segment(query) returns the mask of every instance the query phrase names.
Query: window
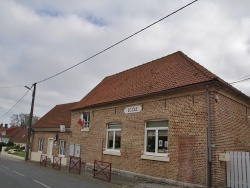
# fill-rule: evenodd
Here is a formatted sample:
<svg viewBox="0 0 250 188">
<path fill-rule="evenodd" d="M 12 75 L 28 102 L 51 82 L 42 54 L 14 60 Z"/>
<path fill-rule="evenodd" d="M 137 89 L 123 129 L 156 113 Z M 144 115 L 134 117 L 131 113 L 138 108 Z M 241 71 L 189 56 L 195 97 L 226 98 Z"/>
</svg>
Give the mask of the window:
<svg viewBox="0 0 250 188">
<path fill-rule="evenodd" d="M 89 128 L 90 120 L 90 113 L 88 112 L 83 112 L 83 128 Z"/>
<path fill-rule="evenodd" d="M 39 146 L 38 144 L 38 150 L 39 152 L 43 152 L 43 146 L 44 140 L 43 139 L 39 139 L 39 144 L 38 142 Z"/>
<path fill-rule="evenodd" d="M 145 154 L 152 155 L 157 155 L 161 156 L 167 155 L 168 151 L 168 126 L 167 121 L 148 121 L 146 124 L 145 143 Z"/>
<path fill-rule="evenodd" d="M 120 151 L 121 137 L 121 124 L 117 123 L 111 123 L 113 124 L 108 124 L 107 129 L 106 147 L 107 150 L 115 150 Z"/>
<path fill-rule="evenodd" d="M 64 156 L 65 155 L 66 147 L 66 141 L 64 140 L 60 140 L 60 144 L 59 155 L 63 155 Z"/>
</svg>

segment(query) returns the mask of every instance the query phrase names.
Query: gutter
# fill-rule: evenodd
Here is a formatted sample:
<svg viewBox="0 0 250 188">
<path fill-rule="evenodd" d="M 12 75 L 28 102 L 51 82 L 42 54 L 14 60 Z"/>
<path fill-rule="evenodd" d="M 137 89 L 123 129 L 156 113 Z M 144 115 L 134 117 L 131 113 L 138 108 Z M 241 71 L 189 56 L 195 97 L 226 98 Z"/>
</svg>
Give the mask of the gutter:
<svg viewBox="0 0 250 188">
<path fill-rule="evenodd" d="M 49 127 L 45 128 L 46 127 L 42 128 L 40 127 L 38 128 L 32 128 L 34 132 L 61 132 L 60 129 L 61 128 L 47 128 Z M 65 134 L 67 132 L 71 132 L 70 129 L 70 127 L 66 127 L 65 130 Z"/>
<path fill-rule="evenodd" d="M 206 88 L 206 95 L 207 111 L 208 122 L 207 127 L 207 142 L 206 159 L 207 162 L 206 167 L 206 187 L 211 187 L 211 165 L 212 161 L 211 148 L 211 124 L 210 107 L 210 97 L 209 86 L 207 83 Z"/>
</svg>

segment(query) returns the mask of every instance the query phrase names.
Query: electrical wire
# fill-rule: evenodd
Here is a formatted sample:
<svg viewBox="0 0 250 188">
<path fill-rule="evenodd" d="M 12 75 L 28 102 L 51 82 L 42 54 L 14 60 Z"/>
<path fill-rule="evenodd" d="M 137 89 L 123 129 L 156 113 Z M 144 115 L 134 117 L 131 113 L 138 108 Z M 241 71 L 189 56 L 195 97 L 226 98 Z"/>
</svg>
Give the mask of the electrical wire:
<svg viewBox="0 0 250 188">
<path fill-rule="evenodd" d="M 35 83 L 37 83 L 37 84 L 48 80 L 61 74 L 81 64 L 97 56 L 114 47 L 121 43 L 138 34 L 154 25 L 160 22 L 174 14 L 185 8 L 198 1 L 199 0 L 195 0 L 190 3 L 189 3 L 173 12 L 164 17 L 153 23 L 147 26 L 142 29 L 127 37 L 112 45 L 97 53 L 82 61 L 62 71 L 56 74 L 46 78 Z"/>
<path fill-rule="evenodd" d="M 18 85 L 14 86 L 6 86 L 0 87 L 0 89 L 7 89 L 21 87 L 25 87 L 25 85 Z M 32 85 L 30 84 L 25 84 L 28 85 Z"/>
<path fill-rule="evenodd" d="M 173 12 L 162 18 L 156 21 L 140 30 L 127 37 L 112 45 L 97 53 L 82 61 L 60 72 L 44 79 L 37 82 L 36 82 L 37 84 L 40 83 L 44 82 L 61 74 L 89 60 L 101 54 L 110 49 L 127 40 L 138 34 L 147 29 L 158 23 L 171 16 L 185 8 L 189 6 L 198 1 L 199 0 L 195 0 L 191 2 Z M 1 118 L 8 114 L 23 98 L 27 93 L 28 93 L 29 89 L 22 98 L 7 112 L 2 116 L 0 118 Z M 0 87 L 0 89 L 7 88 L 19 87 L 26 86 L 24 85 L 18 85 L 20 86 L 4 87 Z M 26 84 L 26 85 L 30 85 L 31 84 Z"/>
<path fill-rule="evenodd" d="M 12 106 L 12 108 L 5 113 L 5 114 L 0 117 L 1 118 L 3 118 L 5 116 L 13 109 L 20 103 L 30 90 L 27 90 L 23 96 L 16 102 L 14 106 Z"/>
<path fill-rule="evenodd" d="M 244 82 L 250 80 L 250 76 L 249 78 L 248 76 L 250 75 L 244 77 L 248 77 L 248 78 L 243 79 L 241 80 L 235 81 L 229 84 L 231 84 L 232 85 L 237 83 Z"/>
</svg>

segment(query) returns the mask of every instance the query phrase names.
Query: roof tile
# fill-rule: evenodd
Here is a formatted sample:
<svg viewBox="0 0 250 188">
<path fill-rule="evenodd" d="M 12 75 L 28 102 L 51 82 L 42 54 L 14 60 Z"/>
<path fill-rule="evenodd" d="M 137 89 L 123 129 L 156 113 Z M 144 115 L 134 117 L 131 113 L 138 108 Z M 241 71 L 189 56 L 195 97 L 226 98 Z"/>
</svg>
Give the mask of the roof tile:
<svg viewBox="0 0 250 188">
<path fill-rule="evenodd" d="M 70 127 L 71 119 L 71 108 L 76 105 L 76 102 L 72 102 L 74 103 L 70 103 L 57 105 L 47 113 L 35 123 L 32 127 L 37 128 L 41 127 L 44 128 L 58 128 L 60 124 L 61 125 L 65 125 L 66 127 Z"/>
<path fill-rule="evenodd" d="M 181 52 L 179 51 L 170 55 L 130 69 L 113 75 L 105 78 L 91 91 L 82 99 L 77 104 L 74 108 L 75 109 L 83 108 L 89 106 L 111 102 L 129 98 L 142 96 L 184 86 L 210 81 L 216 79 L 222 80 L 212 73 L 203 67 Z"/>
</svg>

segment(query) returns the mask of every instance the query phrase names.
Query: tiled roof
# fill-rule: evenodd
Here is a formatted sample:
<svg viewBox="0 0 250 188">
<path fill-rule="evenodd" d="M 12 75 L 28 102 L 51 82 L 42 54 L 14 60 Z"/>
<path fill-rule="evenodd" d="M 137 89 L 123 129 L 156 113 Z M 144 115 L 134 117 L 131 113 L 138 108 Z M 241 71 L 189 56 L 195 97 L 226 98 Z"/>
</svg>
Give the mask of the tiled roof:
<svg viewBox="0 0 250 188">
<path fill-rule="evenodd" d="M 4 127 L 0 127 L 0 132 L 6 130 L 6 128 Z"/>
<path fill-rule="evenodd" d="M 77 104 L 74 108 L 75 109 L 83 108 L 89 106 L 111 102 L 117 101 L 130 98 L 137 97 L 164 91 L 185 86 L 201 83 L 209 81 L 216 79 L 222 80 L 199 64 L 194 61 L 181 52 L 179 51 L 167 56 L 133 68 L 105 78 L 91 91 L 82 99 Z"/>
<path fill-rule="evenodd" d="M 14 132 L 17 132 L 10 137 L 10 141 L 14 142 L 15 143 L 26 143 L 27 135 L 27 129 L 24 127 L 19 127 L 15 130 L 18 130 Z"/>
<path fill-rule="evenodd" d="M 18 128 L 20 127 L 16 126 L 11 126 L 10 128 L 6 129 L 6 136 L 9 137 L 17 133 L 18 132 Z"/>
<path fill-rule="evenodd" d="M 60 125 L 65 125 L 66 127 L 70 127 L 71 119 L 71 112 L 70 110 L 76 105 L 75 101 L 74 103 L 70 103 L 57 105 L 47 113 L 35 123 L 32 127 L 37 128 L 59 128 Z"/>
</svg>

